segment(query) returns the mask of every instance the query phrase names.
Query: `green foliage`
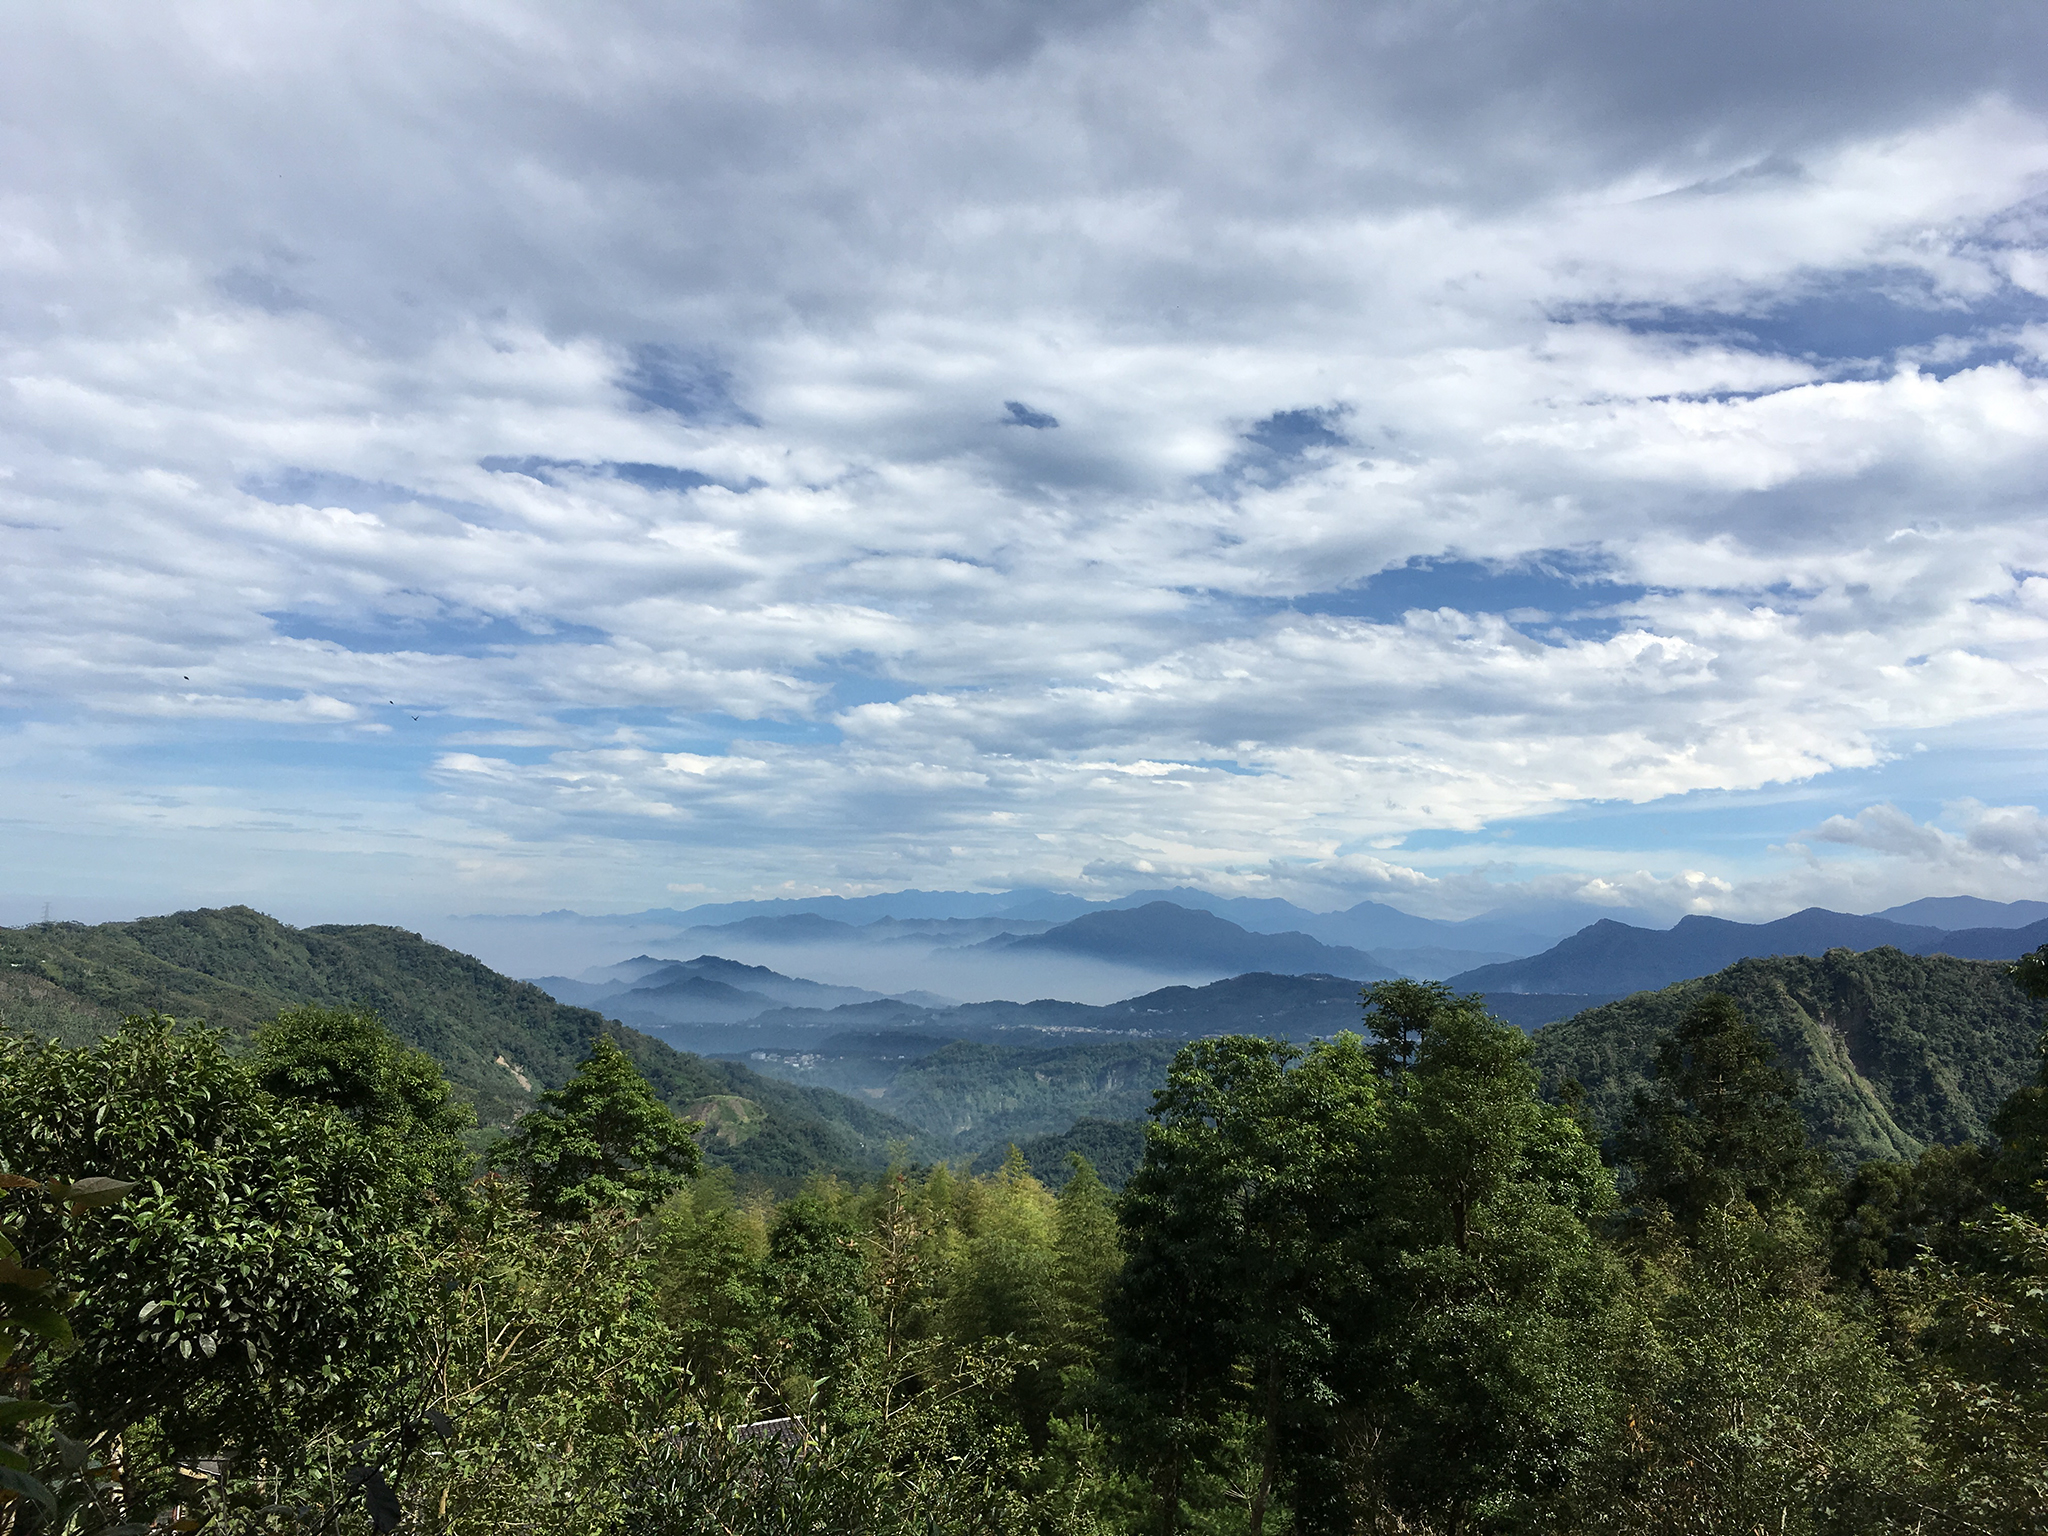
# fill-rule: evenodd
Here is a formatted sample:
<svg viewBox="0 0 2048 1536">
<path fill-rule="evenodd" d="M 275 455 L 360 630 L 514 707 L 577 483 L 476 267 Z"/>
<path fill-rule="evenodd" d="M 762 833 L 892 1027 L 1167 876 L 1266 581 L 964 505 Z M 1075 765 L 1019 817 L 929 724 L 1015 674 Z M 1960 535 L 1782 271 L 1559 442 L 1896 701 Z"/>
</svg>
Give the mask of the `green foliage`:
<svg viewBox="0 0 2048 1536">
<path fill-rule="evenodd" d="M 811 1402 L 819 1387 L 840 1378 L 873 1329 L 873 1301 L 855 1227 L 826 1190 L 810 1189 L 779 1208 L 769 1234 L 766 1270 L 770 1288 L 769 1305 L 791 1373 L 780 1378 L 785 1401 L 800 1407 Z"/>
<path fill-rule="evenodd" d="M 672 1195 L 659 1209 L 654 1264 L 657 1304 L 673 1336 L 682 1380 L 699 1401 L 718 1414 L 732 1413 L 752 1394 L 775 1389 L 780 1378 L 752 1379 L 752 1368 L 768 1329 L 769 1297 L 762 1270 L 769 1244 L 763 1212 L 736 1206 L 728 1177 L 705 1177 Z"/>
<path fill-rule="evenodd" d="M 1123 1263 L 1121 1235 L 1111 1194 L 1084 1156 L 1076 1152 L 1069 1154 L 1071 1175 L 1057 1196 L 1054 1221 L 1054 1243 L 1056 1282 L 1062 1318 L 1062 1335 L 1053 1361 L 1063 1372 L 1088 1372 L 1105 1351 L 1108 1340 L 1104 1307 Z"/>
<path fill-rule="evenodd" d="M 717 1421 L 695 1425 L 657 1444 L 638 1470 L 624 1528 L 640 1536 L 1003 1536 L 1076 1528 L 1072 1522 L 1035 1519 L 1018 1481 L 1031 1459 L 1006 1438 L 980 1433 L 956 1411 L 900 1415 L 894 1423 L 869 1421 L 847 1426 L 784 1420 L 767 1427 Z M 1002 1371 L 985 1368 L 952 1396 L 956 1404 L 972 1395 L 1001 1396 Z"/>
<path fill-rule="evenodd" d="M 1839 1280 L 1869 1289 L 1883 1272 L 1906 1269 L 1926 1250 L 1949 1259 L 1981 1254 L 1972 1229 L 1989 1205 L 1987 1186 L 1993 1159 L 1983 1148 L 1970 1144 L 1959 1147 L 1929 1147 L 1912 1163 L 1866 1162 L 1821 1205 L 1832 1244 L 1831 1268 Z"/>
<path fill-rule="evenodd" d="M 1380 1180 L 1371 1215 L 1346 1242 L 1348 1265 L 1365 1298 L 1348 1359 L 1355 1410 L 1332 1451 L 1354 1509 L 1453 1527 L 1469 1519 L 1529 1521 L 1553 1504 L 1597 1445 L 1611 1411 L 1606 1382 L 1619 1328 L 1620 1275 L 1590 1226 L 1614 1204 L 1613 1185 L 1575 1119 L 1537 1100 L 1526 1036 L 1479 1011 L 1473 1000 L 1440 994 L 1410 1021 L 1420 1036 L 1411 1068 L 1393 1075 L 1387 1102 Z"/>
<path fill-rule="evenodd" d="M 621 1209 L 602 1210 L 577 1226 L 536 1219 L 514 1185 L 486 1179 L 469 1205 L 445 1208 L 412 1241 L 413 1271 L 425 1281 L 410 1378 L 419 1383 L 418 1411 L 432 1408 L 452 1427 L 446 1449 L 400 1489 L 416 1528 L 458 1533 L 601 1528 L 623 1505 L 630 1465 L 654 1431 L 672 1421 L 677 1399 L 670 1333 L 655 1299 L 648 1230 Z"/>
<path fill-rule="evenodd" d="M 1641 1247 L 1646 1328 L 1620 1378 L 1630 1398 L 1625 1427 L 1607 1464 L 1590 1469 L 1576 1499 L 1592 1529 L 1622 1532 L 1769 1531 L 1858 1533 L 1881 1529 L 1910 1497 L 1915 1443 L 1911 1388 L 1886 1354 L 1872 1319 L 1854 1300 L 1830 1292 L 1818 1242 L 1795 1210 L 1773 1219 L 1739 1199 L 1706 1205 L 1684 1235 L 1666 1215 L 1650 1228 Z"/>
<path fill-rule="evenodd" d="M 70 1354 L 77 1346 L 67 1313 L 77 1299 L 50 1270 L 31 1263 L 7 1233 L 0 1230 L 0 1529 L 16 1523 L 16 1505 L 33 1506 L 47 1523 L 59 1517 L 60 1506 L 91 1505 L 99 1501 L 90 1479 L 71 1479 L 81 1485 L 73 1492 L 60 1480 L 55 1491 L 32 1473 L 37 1469 L 21 1438 L 56 1415 L 56 1405 L 36 1397 L 34 1377 L 38 1356 Z M 12 1196 L 8 1204 L 17 1207 L 22 1199 L 45 1202 L 54 1208 L 57 1221 L 67 1209 L 73 1218 L 119 1201 L 135 1186 L 130 1182 L 99 1176 L 39 1180 L 16 1172 L 0 1173 L 0 1194 Z"/>
<path fill-rule="evenodd" d="M 1696 1001 L 1671 1035 L 1658 1043 L 1655 1087 L 1639 1093 L 1617 1139 L 1616 1154 L 1632 1173 L 1631 1197 L 1641 1203 L 1657 1202 L 1686 1226 L 1697 1222 L 1709 1211 L 1743 1201 L 1768 1211 L 1812 1192 L 1819 1183 L 1822 1164 L 1807 1142 L 1791 1079 L 1772 1064 L 1774 1051 L 1726 994 L 1708 993 Z"/>
<path fill-rule="evenodd" d="M 1908 1356 L 1922 1389 L 1934 1476 L 1925 1512 L 1932 1529 L 2017 1535 L 2037 1531 L 2048 1504 L 2048 1225 L 2015 1212 L 2000 1211 L 1981 1225 L 1995 1262 L 1985 1269 L 1972 1269 L 1937 1258 L 1882 1278 L 1908 1342 Z"/>
<path fill-rule="evenodd" d="M 2037 1001 L 2048 1001 L 2048 945 L 2043 945 L 2022 958 L 2008 969 L 2008 976 L 2024 994 Z"/>
<path fill-rule="evenodd" d="M 1370 1055 L 1381 1072 L 1390 1074 L 1411 1064 L 1421 1039 L 1434 1024 L 1451 1011 L 1482 1008 L 1482 996 L 1459 997 L 1443 982 L 1399 978 L 1375 983 L 1363 989 L 1368 1030 L 1374 1042 Z"/>
<path fill-rule="evenodd" d="M 472 1161 L 463 1140 L 476 1121 L 472 1108 L 455 1100 L 434 1059 L 399 1042 L 373 1013 L 308 1006 L 285 1011 L 256 1030 L 250 1066 L 260 1087 L 278 1097 L 331 1106 L 367 1135 L 381 1138 L 400 1153 L 420 1187 L 452 1192 L 471 1172 Z"/>
<path fill-rule="evenodd" d="M 82 1293 L 72 1317 L 79 1348 L 51 1372 L 86 1435 L 110 1435 L 151 1420 L 169 1451 L 208 1451 L 232 1444 L 281 1453 L 310 1427 L 351 1412 L 366 1372 L 396 1355 L 407 1338 L 392 1244 L 408 1194 L 388 1159 L 333 1110 L 276 1099 L 263 1091 L 216 1033 L 155 1017 L 130 1020 L 120 1032 L 87 1051 L 0 1036 L 0 1156 L 11 1173 L 58 1167 L 108 1168 L 137 1186 L 88 1230 L 62 1227 L 48 1214 L 26 1221 L 27 1247 L 44 1254 Z"/>
<path fill-rule="evenodd" d="M 2001 1104 L 2037 1070 L 2037 1011 L 2010 985 L 2004 964 L 1905 954 L 1888 947 L 1859 954 L 1837 949 L 1819 958 L 1790 956 L 1742 961 L 1715 975 L 1648 992 L 1547 1025 L 1537 1033 L 1535 1060 L 1547 1095 L 1554 1098 L 1568 1079 L 1581 1083 L 1597 1134 L 1612 1135 L 1655 1070 L 1657 1045 L 1708 992 L 1728 995 L 1776 1051 L 1776 1060 L 1792 1077 L 1811 1142 L 1844 1168 L 1870 1160 L 1911 1160 L 1925 1145 L 1983 1141 Z"/>
<path fill-rule="evenodd" d="M 627 1055 L 608 1036 L 599 1036 L 565 1087 L 541 1094 L 541 1106 L 523 1117 L 493 1155 L 494 1163 L 514 1169 L 527 1181 L 536 1209 L 554 1219 L 575 1220 L 612 1208 L 642 1213 L 661 1202 L 701 1168 L 702 1154 L 692 1138 L 702 1125 L 678 1119 L 657 1097 Z"/>
</svg>

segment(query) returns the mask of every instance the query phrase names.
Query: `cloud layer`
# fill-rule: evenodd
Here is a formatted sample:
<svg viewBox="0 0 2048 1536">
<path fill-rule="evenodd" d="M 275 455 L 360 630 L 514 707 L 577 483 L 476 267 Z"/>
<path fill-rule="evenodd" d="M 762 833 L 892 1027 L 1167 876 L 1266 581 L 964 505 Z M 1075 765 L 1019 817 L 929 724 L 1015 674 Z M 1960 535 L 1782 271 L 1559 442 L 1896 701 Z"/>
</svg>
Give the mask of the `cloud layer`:
<svg viewBox="0 0 2048 1536">
<path fill-rule="evenodd" d="M 2037 70 L 2048 18 L 1863 5 L 1725 6 L 1690 16 L 1596 6 L 901 4 L 516 5 L 58 7 L 24 17 L 9 57 L 0 307 L 5 769 L 17 793 L 9 887 L 152 903 L 250 892 L 282 906 L 650 904 L 667 892 L 1039 883 L 1096 889 L 1173 877 L 1336 902 L 1391 891 L 1455 912 L 1524 888 L 1740 914 L 1791 899 L 1900 898 L 1959 881 L 1993 896 L 2040 892 L 2039 817 L 2011 797 L 1981 749 L 2038 747 L 2048 708 L 2048 110 Z M 1741 836 L 1583 834 L 1593 810 L 1765 803 Z M 1953 782 L 1877 782 L 1929 738 Z"/>
</svg>

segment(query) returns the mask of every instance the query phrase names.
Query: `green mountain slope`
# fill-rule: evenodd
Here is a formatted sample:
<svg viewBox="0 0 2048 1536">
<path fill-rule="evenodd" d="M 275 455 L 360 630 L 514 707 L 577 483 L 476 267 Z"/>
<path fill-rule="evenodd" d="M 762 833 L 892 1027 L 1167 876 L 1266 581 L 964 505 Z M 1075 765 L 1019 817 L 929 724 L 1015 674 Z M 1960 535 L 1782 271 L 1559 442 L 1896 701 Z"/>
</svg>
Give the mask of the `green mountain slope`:
<svg viewBox="0 0 2048 1536">
<path fill-rule="evenodd" d="M 1036 1035 L 1027 1042 L 989 1042 L 886 1033 L 840 1034 L 809 1048 L 755 1051 L 747 1059 L 760 1070 L 801 1083 L 814 1083 L 861 1095 L 927 1134 L 926 1147 L 954 1159 L 1033 1138 L 1066 1133 L 1078 1119 L 1129 1121 L 1142 1119 L 1182 1042 L 1158 1038 L 1078 1039 Z"/>
<path fill-rule="evenodd" d="M 828 1090 L 778 1082 L 733 1063 L 703 1060 L 573 1006 L 402 929 L 364 925 L 293 928 L 244 906 L 100 925 L 46 924 L 0 931 L 0 1019 L 10 1027 L 82 1040 L 111 1027 L 122 1015 L 153 1010 L 207 1021 L 238 1035 L 295 1003 L 353 1004 L 375 1009 L 397 1036 L 433 1056 L 485 1126 L 507 1126 L 544 1089 L 565 1081 L 601 1029 L 618 1039 L 665 1100 L 680 1112 L 723 1099 L 742 1098 L 765 1112 L 755 1116 L 722 1105 L 706 1147 L 713 1160 L 768 1177 L 797 1177 L 815 1167 L 873 1167 L 884 1163 L 891 1141 L 917 1142 L 915 1130 L 892 1116 Z"/>
<path fill-rule="evenodd" d="M 1778 1048 L 1778 1062 L 1797 1079 L 1803 1112 L 1814 1140 L 1847 1161 L 1912 1157 L 1926 1144 L 1982 1139 L 1998 1104 L 2033 1075 L 2041 1036 L 2040 1010 L 2007 981 L 2003 964 L 1938 956 L 1915 956 L 1887 946 L 1860 953 L 1837 948 L 1817 957 L 1785 956 L 1740 961 L 1715 974 L 1635 995 L 1546 1026 L 1535 1035 L 1535 1059 L 1548 1094 L 1567 1078 L 1581 1082 L 1600 1133 L 1612 1132 L 1652 1069 L 1656 1042 L 1704 992 L 1725 991 Z"/>
<path fill-rule="evenodd" d="M 1066 1160 L 1071 1151 L 1086 1157 L 1102 1182 L 1119 1191 L 1135 1172 L 1143 1157 L 1145 1121 L 1114 1121 L 1083 1117 L 1064 1133 L 1031 1137 L 1014 1143 L 1037 1178 L 1054 1188 L 1063 1188 L 1072 1174 Z M 970 1171 L 986 1175 L 1000 1168 L 1006 1157 L 1010 1143 L 989 1148 L 975 1158 Z"/>
</svg>

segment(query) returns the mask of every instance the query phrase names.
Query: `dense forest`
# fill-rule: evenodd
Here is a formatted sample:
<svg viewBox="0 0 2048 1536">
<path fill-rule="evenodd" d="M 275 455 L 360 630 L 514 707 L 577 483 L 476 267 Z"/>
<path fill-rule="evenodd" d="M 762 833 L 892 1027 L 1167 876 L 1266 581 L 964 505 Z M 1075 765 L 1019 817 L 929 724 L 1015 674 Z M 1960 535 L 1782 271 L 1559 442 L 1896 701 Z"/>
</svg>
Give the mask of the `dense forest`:
<svg viewBox="0 0 2048 1536">
<path fill-rule="evenodd" d="M 1999 1108 L 1980 1139 L 1847 1169 L 1812 1146 L 1793 1080 L 1735 996 L 1699 990 L 1668 1020 L 1643 1083 L 1603 1125 L 1573 1081 L 1543 1096 L 1529 1038 L 1438 983 L 1372 984 L 1358 1032 L 1304 1046 L 1238 1034 L 1189 1043 L 1173 1057 L 1121 1196 L 1072 1150 L 1055 1193 L 1018 1151 L 984 1171 L 899 1160 L 876 1175 L 823 1171 L 785 1188 L 706 1164 L 700 1125 L 677 1116 L 615 1030 L 594 1034 L 580 1063 L 476 1158 L 474 1113 L 427 1057 L 359 1007 L 286 1007 L 239 1043 L 220 1031 L 144 1014 L 85 1044 L 14 1031 L 0 1037 L 0 1349 L 6 1350 L 0 1526 L 26 1531 L 1206 1532 L 2037 1532 L 2048 1507 L 2048 1064 Z M 2048 952 L 2021 963 L 2004 984 L 2048 994 Z"/>
</svg>

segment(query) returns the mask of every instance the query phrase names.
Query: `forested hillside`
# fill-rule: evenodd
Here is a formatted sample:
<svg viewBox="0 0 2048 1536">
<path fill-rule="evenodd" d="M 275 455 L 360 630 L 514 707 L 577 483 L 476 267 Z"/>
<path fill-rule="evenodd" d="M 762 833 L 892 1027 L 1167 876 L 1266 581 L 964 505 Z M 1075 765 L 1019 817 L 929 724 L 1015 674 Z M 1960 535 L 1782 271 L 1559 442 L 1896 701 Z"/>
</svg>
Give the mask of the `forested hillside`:
<svg viewBox="0 0 2048 1536">
<path fill-rule="evenodd" d="M 892 1142 L 917 1143 L 915 1128 L 840 1094 L 766 1079 L 735 1063 L 704 1060 L 575 1007 L 405 930 L 364 924 L 293 928 L 245 906 L 98 925 L 46 924 L 0 931 L 0 1022 L 19 1032 L 49 1033 L 78 1043 L 113 1026 L 123 1015 L 155 1011 L 210 1023 L 240 1037 L 286 1008 L 305 1003 L 360 1006 L 376 1012 L 400 1039 L 433 1057 L 485 1127 L 503 1128 L 532 1106 L 537 1091 L 564 1083 L 599 1032 L 612 1033 L 670 1106 L 685 1113 L 733 1098 L 758 1106 L 758 1114 L 721 1104 L 710 1143 L 714 1157 L 748 1172 L 791 1179 L 819 1167 L 878 1167 Z"/>
<path fill-rule="evenodd" d="M 1815 1142 L 1849 1163 L 1872 1158 L 1913 1158 L 1925 1145 L 1981 1140 L 1998 1105 L 2033 1074 L 2040 1035 L 2039 1010 L 2010 985 L 2007 965 L 1880 948 L 1861 953 L 1837 949 L 1820 956 L 1743 960 L 1714 974 L 1631 996 L 1548 1025 L 1535 1036 L 1535 1061 L 1550 1095 L 1568 1078 L 1581 1084 L 1596 1127 L 1610 1134 L 1652 1072 L 1657 1041 L 1706 992 L 1728 993 L 1775 1048 L 1797 1085 L 1799 1106 Z"/>
<path fill-rule="evenodd" d="M 1442 985 L 1398 980 L 1369 988 L 1363 1034 L 1301 1046 L 1240 1033 L 1177 1048 L 1139 1141 L 1107 1121 L 1034 1142 L 1058 1195 L 1014 1151 L 972 1168 L 909 1164 L 777 1190 L 718 1171 L 608 1032 L 472 1178 L 460 1110 L 431 1064 L 360 1013 L 302 1008 L 263 1025 L 239 1055 L 214 1032 L 138 1018 L 82 1051 L 0 1032 L 0 1328 L 17 1394 L 0 1403 L 0 1532 L 105 1536 L 180 1529 L 234 1536 L 1086 1536 L 1722 1536 L 2037 1536 L 2048 1500 L 2048 1070 L 1996 1108 L 1993 1142 L 1838 1172 L 1809 1145 L 1792 1083 L 1735 1000 L 1700 990 L 1655 1043 L 1653 1077 L 1603 1147 L 1572 1104 L 1543 1101 L 1528 1037 Z M 1875 1033 L 1907 986 L 1883 952 L 1830 978 L 1774 975 L 1785 992 Z M 1083 1159 L 1101 1155 L 1129 1175 L 1115 1198 Z M 2015 978 L 2048 998 L 2048 954 Z M 748 1121 L 745 1102 L 718 1103 L 720 1131 Z"/>
<path fill-rule="evenodd" d="M 1064 1133 L 1079 1119 L 1137 1121 L 1147 1111 L 1181 1042 L 1170 1038 L 1066 1039 L 1038 1034 L 1001 1043 L 882 1033 L 834 1037 L 809 1050 L 752 1052 L 748 1064 L 789 1080 L 859 1093 L 925 1133 L 932 1153 L 963 1163 L 988 1150 Z M 1054 1170 L 1041 1153 L 1032 1164 L 1041 1175 Z"/>
</svg>

